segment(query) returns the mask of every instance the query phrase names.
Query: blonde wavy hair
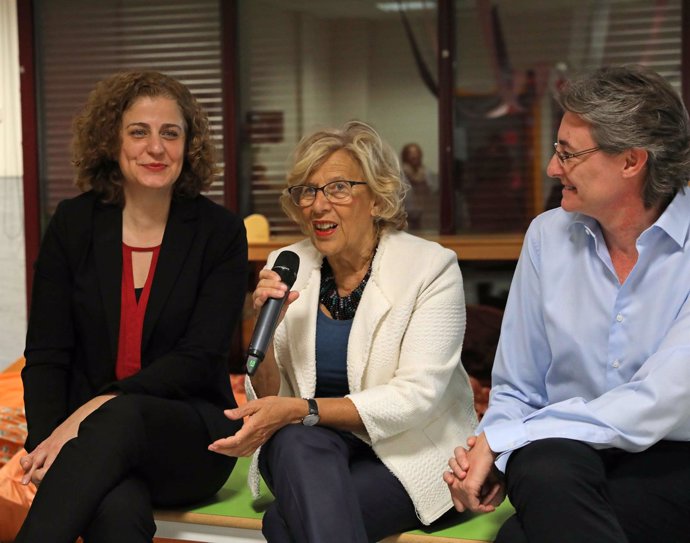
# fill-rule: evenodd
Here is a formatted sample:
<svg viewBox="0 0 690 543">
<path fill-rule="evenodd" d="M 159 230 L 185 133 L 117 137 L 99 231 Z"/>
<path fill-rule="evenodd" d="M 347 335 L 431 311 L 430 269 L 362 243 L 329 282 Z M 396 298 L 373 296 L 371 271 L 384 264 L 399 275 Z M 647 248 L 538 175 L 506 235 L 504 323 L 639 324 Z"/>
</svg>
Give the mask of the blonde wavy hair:
<svg viewBox="0 0 690 543">
<path fill-rule="evenodd" d="M 404 200 L 408 187 L 402 175 L 397 155 L 389 145 L 383 141 L 374 128 L 363 122 L 354 120 L 348 122 L 341 128 L 330 128 L 319 130 L 301 139 L 293 153 L 288 167 L 287 186 L 280 198 L 281 205 L 285 213 L 306 233 L 306 225 L 299 207 L 293 204 L 287 189 L 293 186 L 302 184 L 335 152 L 342 149 L 348 152 L 361 168 L 364 178 L 373 194 L 377 205 L 378 215 L 374 219 L 379 230 L 386 228 L 401 230 L 407 226 L 407 213 L 404 206 Z"/>
</svg>

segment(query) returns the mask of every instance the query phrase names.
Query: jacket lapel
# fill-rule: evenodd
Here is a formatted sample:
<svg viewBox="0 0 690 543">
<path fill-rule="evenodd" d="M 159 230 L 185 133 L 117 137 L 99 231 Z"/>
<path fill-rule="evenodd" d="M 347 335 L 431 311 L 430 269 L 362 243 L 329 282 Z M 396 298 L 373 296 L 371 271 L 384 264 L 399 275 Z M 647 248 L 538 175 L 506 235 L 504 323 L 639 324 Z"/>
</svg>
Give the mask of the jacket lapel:
<svg viewBox="0 0 690 543">
<path fill-rule="evenodd" d="M 290 306 L 289 310 L 292 314 L 288 326 L 299 328 L 299 333 L 295 334 L 287 331 L 287 337 L 299 337 L 300 341 L 291 341 L 289 346 L 295 381 L 297 385 L 297 392 L 304 397 L 313 397 L 315 393 L 316 381 L 316 315 L 314 308 L 319 311 L 319 301 L 320 269 L 321 257 L 319 256 L 313 260 L 318 261 L 318 265 L 314 264 L 310 271 L 305 287 L 300 290 L 300 297 Z M 304 262 L 300 264 L 300 274 L 304 266 Z"/>
<path fill-rule="evenodd" d="M 112 357 L 116 355 L 119 336 L 121 293 L 122 267 L 122 211 L 118 206 L 96 203 L 93 226 L 94 256 L 99 280 L 101 297 L 106 316 Z"/>
<path fill-rule="evenodd" d="M 365 369 L 369 364 L 369 357 L 375 333 L 371 332 L 379 329 L 379 323 L 391 308 L 391 304 L 379 286 L 375 278 L 371 277 L 365 289 L 353 322 L 348 345 L 348 355 L 347 359 L 349 388 L 352 393 L 361 391 L 363 374 Z"/>
<path fill-rule="evenodd" d="M 156 323 L 167 300 L 173 293 L 173 287 L 184 264 L 193 242 L 196 231 L 194 223 L 197 217 L 197 211 L 196 200 L 183 199 L 179 200 L 173 200 L 160 251 L 144 319 L 142 342 L 142 352 L 144 352 Z"/>
</svg>

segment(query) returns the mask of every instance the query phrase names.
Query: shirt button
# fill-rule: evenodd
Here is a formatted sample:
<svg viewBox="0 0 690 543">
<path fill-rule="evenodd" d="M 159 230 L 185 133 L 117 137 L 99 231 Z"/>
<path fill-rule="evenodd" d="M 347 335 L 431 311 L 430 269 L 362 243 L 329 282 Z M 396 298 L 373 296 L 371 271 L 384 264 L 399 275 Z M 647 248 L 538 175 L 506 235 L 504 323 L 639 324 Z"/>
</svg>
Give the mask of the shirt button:
<svg viewBox="0 0 690 543">
<path fill-rule="evenodd" d="M 623 316 L 620 312 L 618 315 L 617 313 L 616 319 L 618 322 L 622 322 L 623 320 Z"/>
<path fill-rule="evenodd" d="M 618 368 L 620 367 L 620 363 L 617 359 L 613 361 L 612 365 L 614 368 Z"/>
</svg>

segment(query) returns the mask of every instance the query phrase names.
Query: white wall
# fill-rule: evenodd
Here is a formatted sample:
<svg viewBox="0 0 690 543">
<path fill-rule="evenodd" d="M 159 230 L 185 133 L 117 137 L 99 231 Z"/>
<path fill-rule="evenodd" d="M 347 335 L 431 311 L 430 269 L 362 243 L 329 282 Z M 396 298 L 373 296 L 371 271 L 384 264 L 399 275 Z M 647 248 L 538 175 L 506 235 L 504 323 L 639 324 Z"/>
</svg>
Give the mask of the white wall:
<svg viewBox="0 0 690 543">
<path fill-rule="evenodd" d="M 15 0 L 0 0 L 0 370 L 7 366 L 22 354 L 26 330 L 26 304 L 23 202 L 20 104 L 17 21 Z"/>
</svg>

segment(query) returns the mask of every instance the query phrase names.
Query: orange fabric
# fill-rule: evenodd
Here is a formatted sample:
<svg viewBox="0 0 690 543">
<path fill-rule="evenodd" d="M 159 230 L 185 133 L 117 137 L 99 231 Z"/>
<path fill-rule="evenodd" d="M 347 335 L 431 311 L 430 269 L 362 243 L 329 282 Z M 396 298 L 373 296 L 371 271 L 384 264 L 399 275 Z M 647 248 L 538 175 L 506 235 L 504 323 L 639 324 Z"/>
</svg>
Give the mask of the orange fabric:
<svg viewBox="0 0 690 543">
<path fill-rule="evenodd" d="M 27 428 L 26 419 L 22 408 L 13 408 L 0 406 L 0 466 L 5 465 L 23 446 L 27 436 Z"/>
<path fill-rule="evenodd" d="M 21 357 L 18 359 L 7 368 L 3 371 L 8 372 L 14 372 L 12 371 L 20 372 L 24 366 L 25 365 L 25 361 L 24 357 Z"/>
<path fill-rule="evenodd" d="M 5 450 L 3 455 L 0 450 L 0 456 L 10 455 L 7 463 L 0 468 L 0 541 L 13 541 L 25 518 L 35 493 L 35 487 L 31 485 L 24 486 L 20 482 L 23 472 L 18 460 L 26 453 L 22 447 L 26 436 L 26 423 L 23 411 L 23 390 L 20 371 L 23 366 L 22 358 L 4 372 L 0 373 L 0 448 Z"/>
<path fill-rule="evenodd" d="M 21 379 L 21 375 L 19 371 L 8 371 L 6 372 L 0 373 L 0 406 L 14 408 L 23 408 L 23 388 Z"/>
<path fill-rule="evenodd" d="M 27 427 L 23 407 L 23 388 L 19 371 L 0 372 L 0 467 L 6 464 L 23 446 L 27 436 Z"/>
<path fill-rule="evenodd" d="M 7 464 L 0 469 L 0 541 L 13 541 L 23 522 L 34 497 L 36 490 L 34 484 L 22 485 L 20 481 L 24 471 L 19 464 L 19 459 L 27 453 L 22 448 Z"/>
</svg>

